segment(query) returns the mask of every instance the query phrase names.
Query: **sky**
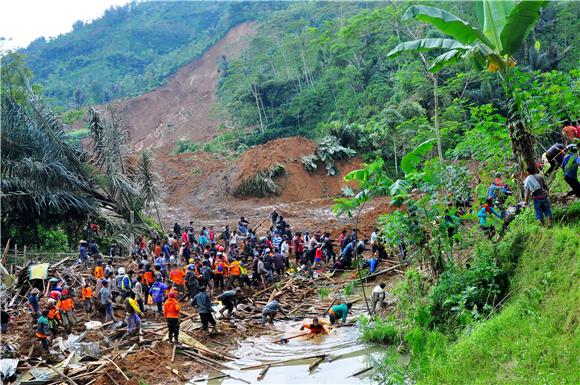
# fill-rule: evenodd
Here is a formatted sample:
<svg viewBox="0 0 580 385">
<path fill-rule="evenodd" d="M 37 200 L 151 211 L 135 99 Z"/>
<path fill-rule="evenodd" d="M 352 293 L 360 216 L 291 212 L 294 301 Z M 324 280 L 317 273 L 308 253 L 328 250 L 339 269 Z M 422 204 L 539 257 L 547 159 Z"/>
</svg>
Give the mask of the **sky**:
<svg viewBox="0 0 580 385">
<path fill-rule="evenodd" d="M 0 6 L 0 37 L 12 40 L 2 43 L 2 49 L 12 49 L 20 47 L 25 47 L 32 41 L 39 37 L 54 37 L 72 30 L 72 24 L 78 20 L 89 21 L 100 17 L 106 9 L 114 5 L 125 5 L 130 0 L 6 0 Z"/>
</svg>

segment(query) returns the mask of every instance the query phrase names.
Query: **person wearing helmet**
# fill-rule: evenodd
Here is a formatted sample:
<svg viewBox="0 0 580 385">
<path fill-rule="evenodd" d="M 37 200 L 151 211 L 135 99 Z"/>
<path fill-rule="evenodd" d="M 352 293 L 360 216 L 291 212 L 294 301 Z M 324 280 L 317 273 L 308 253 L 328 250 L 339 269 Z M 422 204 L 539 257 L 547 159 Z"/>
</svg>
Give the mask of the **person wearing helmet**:
<svg viewBox="0 0 580 385">
<path fill-rule="evenodd" d="M 179 325 L 180 305 L 176 298 L 176 293 L 172 291 L 169 293 L 169 297 L 164 305 L 164 311 L 163 313 L 168 325 L 168 334 L 169 342 L 172 343 L 178 344 L 179 330 Z"/>
<path fill-rule="evenodd" d="M 578 166 L 580 163 L 580 157 L 577 153 L 578 148 L 576 144 L 571 144 L 566 147 L 567 152 L 562 162 L 562 167 L 564 171 L 564 179 L 572 189 L 566 194 L 569 196 L 576 195 L 576 197 L 580 197 L 580 184 L 578 180 Z"/>
<path fill-rule="evenodd" d="M 186 298 L 193 299 L 197 293 L 199 289 L 199 284 L 197 279 L 196 268 L 195 264 L 191 263 L 192 264 L 188 265 L 187 272 L 184 279 L 187 289 Z"/>
</svg>

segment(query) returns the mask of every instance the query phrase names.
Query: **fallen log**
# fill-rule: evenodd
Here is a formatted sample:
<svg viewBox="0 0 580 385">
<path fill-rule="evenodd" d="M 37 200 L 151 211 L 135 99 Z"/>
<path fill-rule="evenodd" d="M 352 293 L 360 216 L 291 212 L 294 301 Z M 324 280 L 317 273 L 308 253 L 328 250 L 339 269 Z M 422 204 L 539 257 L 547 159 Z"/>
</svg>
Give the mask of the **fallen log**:
<svg viewBox="0 0 580 385">
<path fill-rule="evenodd" d="M 310 364 L 309 368 L 309 372 L 313 371 L 318 365 L 324 361 L 325 357 L 320 357 Z"/>
<path fill-rule="evenodd" d="M 373 369 L 374 369 L 374 366 L 372 366 L 367 368 L 366 368 L 356 372 L 347 377 L 347 378 L 352 377 L 354 377 L 364 373 Z"/>
</svg>

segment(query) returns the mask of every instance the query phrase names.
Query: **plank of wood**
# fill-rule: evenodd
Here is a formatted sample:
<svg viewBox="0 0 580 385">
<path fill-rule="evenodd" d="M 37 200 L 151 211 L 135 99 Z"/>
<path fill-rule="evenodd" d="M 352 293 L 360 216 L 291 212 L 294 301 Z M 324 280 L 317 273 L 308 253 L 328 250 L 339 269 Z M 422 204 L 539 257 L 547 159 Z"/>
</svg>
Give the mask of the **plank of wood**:
<svg viewBox="0 0 580 385">
<path fill-rule="evenodd" d="M 374 366 L 372 366 L 367 368 L 366 368 L 356 372 L 347 377 L 352 377 L 357 376 L 373 369 L 374 369 Z"/>
<path fill-rule="evenodd" d="M 171 358 L 171 362 L 174 362 L 175 355 L 177 346 L 175 343 L 173 346 Z"/>
<path fill-rule="evenodd" d="M 324 361 L 325 357 L 320 357 L 310 364 L 309 368 L 309 372 L 312 372 L 318 365 Z"/>
<path fill-rule="evenodd" d="M 264 377 L 268 371 L 270 369 L 271 365 L 267 365 L 260 371 L 257 377 L 257 381 L 261 381 Z"/>
<path fill-rule="evenodd" d="M 116 368 L 123 376 L 126 380 L 127 381 L 131 380 L 127 376 L 123 371 L 114 361 L 107 357 L 103 357 L 107 360 L 113 364 Z"/>
<path fill-rule="evenodd" d="M 50 364 L 48 363 L 45 364 L 52 370 L 65 379 L 71 384 L 74 385 L 79 385 L 74 380 L 67 375 L 60 371 Z"/>
</svg>

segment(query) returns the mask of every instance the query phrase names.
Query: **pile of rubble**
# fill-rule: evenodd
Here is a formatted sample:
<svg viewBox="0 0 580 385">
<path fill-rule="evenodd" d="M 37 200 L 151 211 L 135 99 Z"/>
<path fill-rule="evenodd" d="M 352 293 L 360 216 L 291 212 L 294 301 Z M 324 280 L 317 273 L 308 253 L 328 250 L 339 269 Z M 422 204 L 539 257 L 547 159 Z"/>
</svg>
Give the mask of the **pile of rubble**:
<svg viewBox="0 0 580 385">
<path fill-rule="evenodd" d="M 336 300 L 329 297 L 322 299 L 318 292 L 321 287 L 331 288 L 340 293 L 344 283 L 342 279 L 351 280 L 355 276 L 335 277 L 320 271 L 314 280 L 297 274 L 288 274 L 276 283 L 263 290 L 244 289 L 238 305 L 231 318 L 218 320 L 218 332 L 213 334 L 202 332 L 198 314 L 188 303 L 182 303 L 179 345 L 173 345 L 168 342 L 166 322 L 149 308 L 145 313 L 139 333 L 128 335 L 125 321 L 103 323 L 104 317 L 98 304 L 94 313 L 86 313 L 80 304 L 80 299 L 76 300 L 76 325 L 68 336 L 62 333 L 51 341 L 49 354 L 42 354 L 42 349 L 35 336 L 35 330 L 27 302 L 28 296 L 33 287 L 46 288 L 49 277 L 66 279 L 75 292 L 75 299 L 80 297 L 80 289 L 87 280 L 94 283 L 91 270 L 65 259 L 53 264 L 23 266 L 16 274 L 11 286 L 4 288 L 2 294 L 7 302 L 12 321 L 7 335 L 2 337 L 2 358 L 0 365 L 2 379 L 10 383 L 30 385 L 66 383 L 82 385 L 97 384 L 178 384 L 209 374 L 213 376 L 227 376 L 222 370 L 231 368 L 227 363 L 236 358 L 232 355 L 238 340 L 251 335 L 273 333 L 274 329 L 260 325 L 263 306 L 275 298 L 279 300 L 288 317 L 296 320 L 325 314 Z M 114 304 L 115 317 L 121 321 L 126 316 L 123 305 Z M 136 267 L 131 259 L 117 260 L 117 266 Z M 46 302 L 46 295 L 41 298 L 41 308 Z"/>
</svg>

